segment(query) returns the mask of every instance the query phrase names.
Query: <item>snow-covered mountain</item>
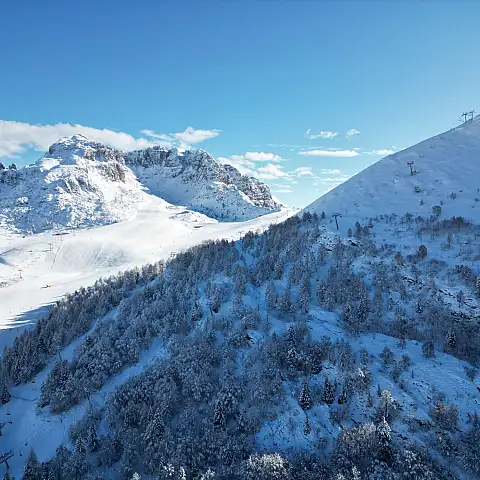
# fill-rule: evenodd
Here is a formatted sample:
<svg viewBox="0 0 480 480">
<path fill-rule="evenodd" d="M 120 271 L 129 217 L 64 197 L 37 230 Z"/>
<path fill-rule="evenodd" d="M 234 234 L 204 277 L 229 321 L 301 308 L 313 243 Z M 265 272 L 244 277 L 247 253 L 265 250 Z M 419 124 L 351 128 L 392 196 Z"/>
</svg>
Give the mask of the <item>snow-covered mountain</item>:
<svg viewBox="0 0 480 480">
<path fill-rule="evenodd" d="M 171 203 L 204 213 L 213 218 L 228 221 L 242 221 L 279 210 L 280 205 L 273 200 L 267 186 L 255 179 L 243 176 L 232 167 L 219 165 L 206 151 L 198 150 L 180 152 L 176 149 L 153 148 L 129 153 L 122 152 L 90 140 L 81 134 L 61 139 L 50 147 L 48 152 L 33 165 L 20 169 L 4 169 L 0 171 L 0 225 L 14 228 L 22 232 L 38 232 L 58 227 L 83 227 L 104 225 L 127 219 L 136 212 L 146 195 L 153 194 Z"/>
<path fill-rule="evenodd" d="M 125 154 L 125 163 L 136 175 L 140 182 L 148 188 L 150 192 L 163 198 L 170 203 L 185 205 L 190 209 L 204 213 L 209 216 L 223 220 L 247 220 L 278 209 L 280 205 L 272 198 L 268 186 L 253 177 L 241 175 L 239 171 L 230 165 L 223 165 L 216 162 L 213 157 L 203 150 L 189 150 L 167 149 L 159 146 L 131 152 Z"/>
<path fill-rule="evenodd" d="M 320 214 L 324 211 L 330 215 L 338 213 L 343 217 L 338 219 L 341 230 L 346 232 L 346 228 L 351 226 L 352 220 L 361 222 L 380 215 L 403 215 L 408 212 L 414 216 L 430 217 L 433 206 L 441 206 L 443 217 L 461 216 L 471 221 L 480 222 L 480 115 L 473 119 L 451 130 L 428 139 L 406 149 L 385 157 L 326 194 L 310 205 L 306 210 Z"/>
</svg>

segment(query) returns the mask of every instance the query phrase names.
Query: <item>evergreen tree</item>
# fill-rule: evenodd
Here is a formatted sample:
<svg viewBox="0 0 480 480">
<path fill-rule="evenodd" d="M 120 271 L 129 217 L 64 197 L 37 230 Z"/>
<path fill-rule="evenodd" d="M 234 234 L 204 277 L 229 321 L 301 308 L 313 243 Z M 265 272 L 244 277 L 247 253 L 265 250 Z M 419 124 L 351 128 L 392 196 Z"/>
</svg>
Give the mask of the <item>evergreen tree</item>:
<svg viewBox="0 0 480 480">
<path fill-rule="evenodd" d="M 0 362 L 0 404 L 5 404 L 10 400 L 11 396 L 11 394 L 9 393 L 6 379 L 1 361 Z"/>
<path fill-rule="evenodd" d="M 309 435 L 311 432 L 311 425 L 310 427 L 308 416 L 305 416 L 305 422 L 304 433 L 305 435 Z"/>
<path fill-rule="evenodd" d="M 89 452 L 94 452 L 98 449 L 99 445 L 96 429 L 94 423 L 92 422 L 89 427 L 88 433 L 87 434 L 87 438 L 86 445 Z"/>
<path fill-rule="evenodd" d="M 289 368 L 294 371 L 297 369 L 298 363 L 298 357 L 295 348 L 290 348 L 287 353 L 286 361 Z"/>
<path fill-rule="evenodd" d="M 281 296 L 280 296 L 278 304 L 278 309 L 281 314 L 287 315 L 291 313 L 292 313 L 292 303 L 291 299 L 290 290 L 287 288 Z"/>
<path fill-rule="evenodd" d="M 426 358 L 431 358 L 435 356 L 434 349 L 434 345 L 432 341 L 427 341 L 423 344 L 422 348 L 423 356 Z"/>
<path fill-rule="evenodd" d="M 265 300 L 267 308 L 270 311 L 275 309 L 277 302 L 277 294 L 275 286 L 273 281 L 269 281 L 267 284 L 265 291 Z"/>
<path fill-rule="evenodd" d="M 226 420 L 221 402 L 218 400 L 215 406 L 213 420 L 214 426 L 217 428 L 225 428 L 226 424 Z"/>
<path fill-rule="evenodd" d="M 292 324 L 291 324 L 288 329 L 287 334 L 287 339 L 289 347 L 290 348 L 295 348 L 296 344 L 296 333 L 295 326 Z"/>
<path fill-rule="evenodd" d="M 12 478 L 9 471 L 10 470 L 6 470 L 6 471 L 3 477 L 3 480 L 14 480 L 13 476 Z"/>
<path fill-rule="evenodd" d="M 39 475 L 40 471 L 39 470 L 40 465 L 38 461 L 37 456 L 33 448 L 30 452 L 25 465 L 24 470 L 23 480 L 39 480 Z"/>
<path fill-rule="evenodd" d="M 307 410 L 311 408 L 312 404 L 312 402 L 309 387 L 307 382 L 305 381 L 300 395 L 299 402 L 300 406 L 303 410 Z"/>
<path fill-rule="evenodd" d="M 311 359 L 310 362 L 310 373 L 314 375 L 316 375 L 320 374 L 323 368 L 321 359 L 316 355 L 314 354 Z"/>
<path fill-rule="evenodd" d="M 418 257 L 422 260 L 426 257 L 428 253 L 427 248 L 425 245 L 421 244 L 418 249 Z"/>
<path fill-rule="evenodd" d="M 379 446 L 378 457 L 380 461 L 389 465 L 392 463 L 393 457 L 393 451 L 391 445 L 391 429 L 384 417 L 383 419 L 377 427 L 377 433 L 379 440 Z"/>
<path fill-rule="evenodd" d="M 310 285 L 310 281 L 309 277 L 305 275 L 302 279 L 300 284 L 298 296 L 298 302 L 299 306 L 303 313 L 308 313 L 308 309 L 311 295 Z"/>
<path fill-rule="evenodd" d="M 332 386 L 328 378 L 329 377 L 325 377 L 324 385 L 322 395 L 322 401 L 327 404 L 330 405 L 333 403 L 334 399 L 334 391 Z"/>
<path fill-rule="evenodd" d="M 323 266 L 325 263 L 327 254 L 327 250 L 324 244 L 321 244 L 318 249 L 317 254 L 317 262 L 318 266 Z"/>
<path fill-rule="evenodd" d="M 72 459 L 72 466 L 75 476 L 75 480 L 80 480 L 85 474 L 87 470 L 86 448 L 84 443 L 82 439 L 78 437 L 75 445 L 74 452 Z"/>
<path fill-rule="evenodd" d="M 457 340 L 455 332 L 453 330 L 449 330 L 447 333 L 447 341 L 448 347 L 451 352 L 454 352 L 456 348 L 457 342 Z"/>
</svg>

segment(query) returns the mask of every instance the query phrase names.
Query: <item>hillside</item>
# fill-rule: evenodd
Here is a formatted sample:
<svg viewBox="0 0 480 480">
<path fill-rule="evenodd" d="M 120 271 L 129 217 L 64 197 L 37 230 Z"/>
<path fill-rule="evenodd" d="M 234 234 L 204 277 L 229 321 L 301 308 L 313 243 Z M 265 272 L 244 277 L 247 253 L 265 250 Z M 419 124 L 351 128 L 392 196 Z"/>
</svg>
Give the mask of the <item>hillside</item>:
<svg viewBox="0 0 480 480">
<path fill-rule="evenodd" d="M 446 143 L 429 150 L 442 152 L 443 163 L 416 146 L 382 160 L 325 196 L 301 213 L 263 231 L 246 233 L 240 239 L 208 241 L 184 251 L 185 243 L 168 259 L 105 278 L 56 302 L 31 329 L 23 333 L 2 356 L 0 423 L 5 422 L 0 439 L 0 451 L 12 450 L 11 471 L 18 477 L 33 448 L 37 455 L 26 462 L 34 478 L 95 478 L 131 480 L 136 472 L 146 479 L 321 480 L 366 479 L 472 480 L 480 475 L 479 439 L 480 287 L 479 224 L 474 176 L 480 147 L 479 124 L 476 120 L 435 138 Z M 414 165 L 417 173 L 410 176 L 406 160 L 422 153 Z M 396 179 L 391 190 L 383 185 L 385 175 Z M 339 232 L 330 215 L 341 213 Z"/>
<path fill-rule="evenodd" d="M 408 212 L 414 216 L 429 217 L 432 213 L 432 206 L 441 205 L 443 217 L 461 216 L 475 223 L 480 223 L 480 115 L 471 121 L 384 158 L 348 180 L 314 202 L 305 210 L 319 214 L 323 211 L 329 214 L 340 213 L 339 224 L 343 233 L 357 221 L 364 223 L 371 218 L 394 214 L 402 216 Z M 412 176 L 408 162 L 413 162 L 412 168 L 415 173 Z"/>
<path fill-rule="evenodd" d="M 176 149 L 168 150 L 156 148 L 127 153 L 93 142 L 80 134 L 61 139 L 49 147 L 49 151 L 33 165 L 20 169 L 0 169 L 0 227 L 23 233 L 37 233 L 52 229 L 90 227 L 104 225 L 128 219 L 138 211 L 139 205 L 148 200 L 148 196 L 154 195 L 174 205 L 184 207 L 224 221 L 244 221 L 279 210 L 281 206 L 273 200 L 267 186 L 253 178 L 242 176 L 234 168 L 220 165 L 206 152 L 199 150 L 180 152 Z"/>
</svg>

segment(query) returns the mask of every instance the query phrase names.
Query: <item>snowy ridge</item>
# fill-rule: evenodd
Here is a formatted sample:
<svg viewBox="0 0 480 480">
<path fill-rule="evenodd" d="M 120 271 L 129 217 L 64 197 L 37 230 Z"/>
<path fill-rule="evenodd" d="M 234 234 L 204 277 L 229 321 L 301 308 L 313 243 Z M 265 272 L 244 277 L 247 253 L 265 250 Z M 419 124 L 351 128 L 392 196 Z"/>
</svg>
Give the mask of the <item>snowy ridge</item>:
<svg viewBox="0 0 480 480">
<path fill-rule="evenodd" d="M 323 210 L 328 216 L 338 212 L 346 220 L 338 219 L 343 232 L 357 220 L 360 221 L 381 215 L 403 215 L 408 212 L 415 216 L 419 215 L 429 217 L 432 213 L 432 206 L 441 205 L 444 217 L 461 216 L 476 223 L 480 223 L 480 160 L 480 115 L 460 126 L 421 142 L 414 146 L 385 157 L 312 203 L 306 210 L 320 214 Z M 409 162 L 413 162 L 411 175 Z"/>
<path fill-rule="evenodd" d="M 125 162 L 133 170 L 140 182 L 146 186 L 154 194 L 163 198 L 173 204 L 182 204 L 193 210 L 199 211 L 212 217 L 224 220 L 248 220 L 263 214 L 278 210 L 280 205 L 273 200 L 269 188 L 255 178 L 241 175 L 239 171 L 230 165 L 222 165 L 216 162 L 213 157 L 203 150 L 191 150 L 181 151 L 177 149 L 168 149 L 161 147 L 154 147 L 146 149 L 130 152 L 125 155 Z"/>
<path fill-rule="evenodd" d="M 248 220 L 280 209 L 280 205 L 272 199 L 268 187 L 255 179 L 240 175 L 233 167 L 227 168 L 219 164 L 207 153 L 201 150 L 188 151 L 181 153 L 176 149 L 155 148 L 126 153 L 89 140 L 81 134 L 61 139 L 50 147 L 48 152 L 33 165 L 17 170 L 0 170 L 0 226 L 24 233 L 36 233 L 51 229 L 89 227 L 109 224 L 128 219 L 138 211 L 139 206 L 152 194 L 178 206 L 186 206 L 192 210 L 226 221 Z"/>
</svg>

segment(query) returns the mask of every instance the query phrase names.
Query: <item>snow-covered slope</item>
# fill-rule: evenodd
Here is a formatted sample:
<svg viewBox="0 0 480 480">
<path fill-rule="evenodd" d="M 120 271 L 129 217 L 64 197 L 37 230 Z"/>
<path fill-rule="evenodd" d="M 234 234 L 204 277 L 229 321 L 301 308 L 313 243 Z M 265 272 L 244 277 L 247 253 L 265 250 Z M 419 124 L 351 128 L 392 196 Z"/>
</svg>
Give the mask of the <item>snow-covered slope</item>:
<svg viewBox="0 0 480 480">
<path fill-rule="evenodd" d="M 81 134 L 61 139 L 50 147 L 48 152 L 34 164 L 18 171 L 9 169 L 0 170 L 0 226 L 18 231 L 35 233 L 56 228 L 87 227 L 103 225 L 125 220 L 134 214 L 147 195 L 152 194 L 178 206 L 183 206 L 225 221 L 244 221 L 279 210 L 281 206 L 273 200 L 267 186 L 255 179 L 242 176 L 234 168 L 220 165 L 206 152 L 199 150 L 180 152 L 176 149 L 151 148 L 126 154 L 88 139 Z"/>
<path fill-rule="evenodd" d="M 324 211 L 329 216 L 338 212 L 343 217 L 338 219 L 341 231 L 346 231 L 353 223 L 382 215 L 396 214 L 402 216 L 408 212 L 415 216 L 429 217 L 432 213 L 432 206 L 440 205 L 444 217 L 461 216 L 476 223 L 480 223 L 480 115 L 473 119 L 449 131 L 426 140 L 382 159 L 315 201 L 306 210 L 320 214 Z M 408 162 L 412 162 L 413 176 Z"/>
<path fill-rule="evenodd" d="M 142 188 L 130 170 L 124 166 L 121 152 L 91 141 L 80 135 L 61 139 L 50 147 L 48 153 L 34 164 L 18 170 L 5 170 L 0 172 L 0 225 L 9 228 L 13 227 L 19 231 L 35 233 L 60 227 L 80 227 L 102 225 L 126 219 L 135 212 L 136 205 L 143 200 Z"/>
<path fill-rule="evenodd" d="M 146 149 L 130 152 L 125 155 L 125 162 L 134 172 L 141 183 L 148 187 L 149 191 L 173 204 L 185 205 L 189 208 L 222 220 L 247 220 L 278 209 L 280 205 L 274 201 L 267 186 L 255 178 L 241 175 L 239 171 L 229 165 L 222 165 L 216 162 L 213 157 L 203 150 L 191 150 L 181 151 L 177 149 L 166 149 L 162 147 L 154 147 Z"/>
</svg>

